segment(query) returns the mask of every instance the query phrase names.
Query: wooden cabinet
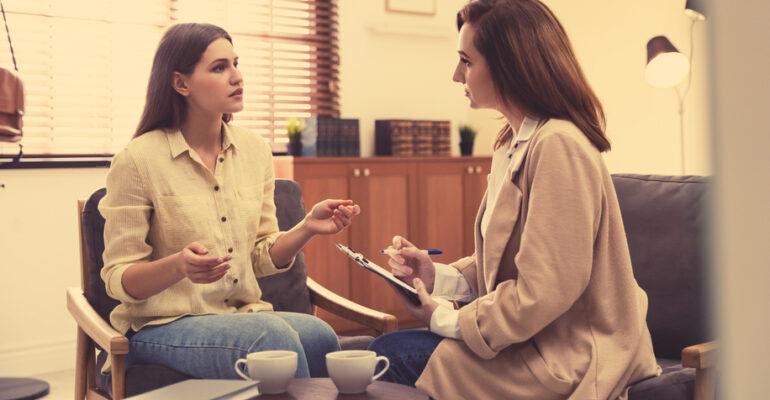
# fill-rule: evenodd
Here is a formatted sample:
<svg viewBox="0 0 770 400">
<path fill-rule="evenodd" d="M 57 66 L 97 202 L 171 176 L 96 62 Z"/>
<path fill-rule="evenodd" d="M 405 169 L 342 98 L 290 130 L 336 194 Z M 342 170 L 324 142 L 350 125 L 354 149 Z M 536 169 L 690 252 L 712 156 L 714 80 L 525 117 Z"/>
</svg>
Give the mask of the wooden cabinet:
<svg viewBox="0 0 770 400">
<path fill-rule="evenodd" d="M 304 248 L 309 275 L 324 286 L 359 303 L 398 316 L 400 329 L 421 325 L 409 315 L 391 288 L 380 278 L 349 260 L 334 247 L 335 242 L 346 244 L 365 255 L 380 266 L 387 268 L 387 256 L 380 254 L 379 250 L 388 246 L 394 235 L 402 235 L 421 247 L 441 248 L 445 253 L 434 258 L 438 262 L 449 262 L 473 253 L 473 237 L 472 224 L 485 189 L 491 161 L 490 157 L 441 157 L 419 158 L 375 157 L 371 158 L 294 158 L 282 177 L 295 179 L 302 188 L 307 208 L 326 198 L 350 198 L 361 206 L 362 212 L 348 229 L 337 235 L 316 237 Z M 318 314 L 340 333 L 358 333 L 362 328 L 329 314 Z"/>
</svg>

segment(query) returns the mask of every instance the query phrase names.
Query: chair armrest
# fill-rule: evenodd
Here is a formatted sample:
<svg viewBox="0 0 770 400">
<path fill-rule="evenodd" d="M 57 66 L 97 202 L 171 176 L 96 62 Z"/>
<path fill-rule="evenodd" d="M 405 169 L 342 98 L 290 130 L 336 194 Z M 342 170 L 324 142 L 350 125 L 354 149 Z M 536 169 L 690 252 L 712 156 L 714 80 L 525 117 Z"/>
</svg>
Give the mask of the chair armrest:
<svg viewBox="0 0 770 400">
<path fill-rule="evenodd" d="M 324 287 L 309 277 L 307 279 L 307 286 L 310 292 L 310 297 L 311 303 L 318 306 L 327 311 L 339 316 L 373 329 L 381 334 L 397 330 L 397 318 L 393 315 L 374 310 L 342 297 Z"/>
<path fill-rule="evenodd" d="M 716 355 L 717 345 L 715 341 L 690 346 L 684 349 L 683 349 L 681 354 L 682 358 L 682 365 L 685 367 L 702 369 L 700 368 L 709 368 L 715 366 L 716 362 Z"/>
<path fill-rule="evenodd" d="M 128 353 L 129 347 L 129 339 L 117 331 L 100 316 L 93 308 L 84 295 L 81 289 L 77 287 L 72 287 L 67 290 L 67 308 L 81 329 L 93 340 L 110 354 L 119 355 Z"/>
</svg>

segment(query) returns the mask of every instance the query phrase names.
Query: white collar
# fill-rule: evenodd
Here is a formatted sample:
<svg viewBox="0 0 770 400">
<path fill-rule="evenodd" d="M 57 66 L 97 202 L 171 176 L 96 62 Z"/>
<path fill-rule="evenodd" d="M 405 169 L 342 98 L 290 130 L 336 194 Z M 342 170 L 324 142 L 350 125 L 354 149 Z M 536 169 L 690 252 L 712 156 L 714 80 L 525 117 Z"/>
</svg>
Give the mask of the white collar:
<svg viewBox="0 0 770 400">
<path fill-rule="evenodd" d="M 515 140 L 510 140 L 509 147 L 507 153 L 508 155 L 512 154 L 514 150 L 519 142 L 528 141 L 536 130 L 539 124 L 539 120 L 530 118 L 525 116 L 522 122 Z"/>
</svg>

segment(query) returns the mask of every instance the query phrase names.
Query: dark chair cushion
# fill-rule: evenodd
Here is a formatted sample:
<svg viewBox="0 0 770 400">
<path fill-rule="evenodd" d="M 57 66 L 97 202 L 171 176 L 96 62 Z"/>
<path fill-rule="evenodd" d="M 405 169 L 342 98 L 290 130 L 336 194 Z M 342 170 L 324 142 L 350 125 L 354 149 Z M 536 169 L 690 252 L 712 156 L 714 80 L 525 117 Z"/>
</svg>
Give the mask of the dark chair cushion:
<svg viewBox="0 0 770 400">
<path fill-rule="evenodd" d="M 191 378 L 192 377 L 165 366 L 152 364 L 135 364 L 126 370 L 125 375 L 125 397 L 133 396 Z M 101 392 L 106 394 L 111 398 L 113 393 L 112 388 L 112 374 L 103 375 L 99 372 L 106 361 L 109 354 L 103 351 L 98 354 L 96 365 L 96 386 Z"/>
<path fill-rule="evenodd" d="M 686 368 L 682 366 L 679 360 L 665 359 L 656 359 L 663 370 L 660 376 L 644 380 L 633 385 L 629 391 L 629 400 L 688 400 L 693 399 L 694 391 L 695 370 L 692 368 Z"/>
<path fill-rule="evenodd" d="M 105 321 L 109 321 L 109 316 L 111 312 L 120 302 L 112 298 L 107 295 L 104 282 L 100 276 L 100 272 L 103 267 L 104 237 L 103 239 L 105 221 L 98 209 L 98 205 L 101 200 L 106 194 L 106 188 L 101 188 L 94 192 L 87 201 L 83 210 L 83 232 L 87 246 L 87 257 L 89 265 L 89 286 L 90 296 L 89 301 L 94 308 Z"/>
<path fill-rule="evenodd" d="M 693 176 L 671 176 L 616 174 L 613 179 L 626 232 L 635 277 L 641 287 L 646 291 L 649 301 L 647 321 L 657 357 L 680 360 L 682 348 L 711 340 L 713 336 L 709 331 L 705 275 L 707 264 L 705 249 L 707 229 L 709 178 Z"/>
<path fill-rule="evenodd" d="M 340 346 L 341 350 L 367 350 L 368 346 L 374 341 L 374 337 L 370 336 L 339 336 Z"/>
</svg>

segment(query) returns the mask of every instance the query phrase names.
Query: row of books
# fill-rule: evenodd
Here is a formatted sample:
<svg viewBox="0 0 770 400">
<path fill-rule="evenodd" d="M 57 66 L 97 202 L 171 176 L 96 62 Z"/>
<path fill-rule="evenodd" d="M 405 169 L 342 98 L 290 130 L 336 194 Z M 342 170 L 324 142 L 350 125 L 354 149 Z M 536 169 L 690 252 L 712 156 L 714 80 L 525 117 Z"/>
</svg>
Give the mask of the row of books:
<svg viewBox="0 0 770 400">
<path fill-rule="evenodd" d="M 450 152 L 450 134 L 451 126 L 450 121 L 404 120 L 389 120 L 375 120 L 375 155 L 407 156 L 448 156 Z"/>
<path fill-rule="evenodd" d="M 360 156 L 360 144 L 359 119 L 344 119 L 328 116 L 317 116 L 305 119 L 305 128 L 302 134 L 302 152 L 303 156 L 314 156 L 323 157 L 346 156 L 351 157 L 356 156 Z"/>
</svg>

